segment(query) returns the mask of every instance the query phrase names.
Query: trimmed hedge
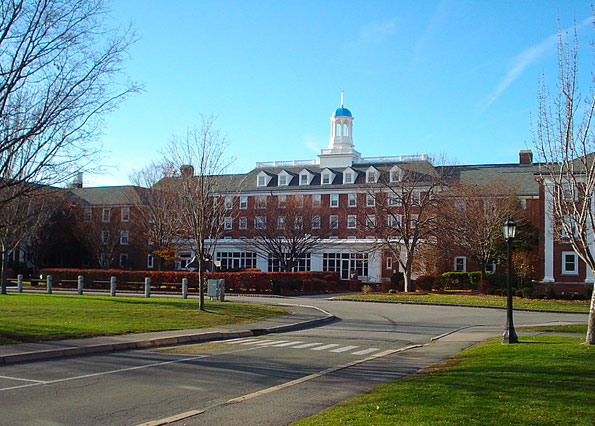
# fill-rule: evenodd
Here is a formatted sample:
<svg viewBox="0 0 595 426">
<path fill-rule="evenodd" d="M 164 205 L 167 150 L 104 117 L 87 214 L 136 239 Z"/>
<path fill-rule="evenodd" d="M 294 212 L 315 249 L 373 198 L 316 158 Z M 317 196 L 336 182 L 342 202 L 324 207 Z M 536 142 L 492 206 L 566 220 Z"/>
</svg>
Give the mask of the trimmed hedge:
<svg viewBox="0 0 595 426">
<path fill-rule="evenodd" d="M 477 271 L 475 272 L 446 272 L 437 276 L 434 283 L 434 289 L 455 290 L 476 290 L 481 278 L 481 273 Z"/>
<path fill-rule="evenodd" d="M 238 272 L 227 272 L 205 273 L 206 279 L 224 279 L 226 292 L 239 293 L 272 293 L 272 281 L 278 282 L 282 294 L 311 294 L 331 292 L 345 289 L 345 284 L 339 278 L 339 272 L 262 272 L 253 270 Z M 182 278 L 188 279 L 190 289 L 198 290 L 198 273 L 185 271 L 137 271 L 119 270 L 49 268 L 39 271 L 43 276 L 52 275 L 54 286 L 59 287 L 70 287 L 75 286 L 78 275 L 84 276 L 85 282 L 85 288 L 108 288 L 110 277 L 115 275 L 118 285 L 118 289 L 131 290 L 143 289 L 145 277 L 151 277 L 152 289 L 180 291 Z"/>
</svg>

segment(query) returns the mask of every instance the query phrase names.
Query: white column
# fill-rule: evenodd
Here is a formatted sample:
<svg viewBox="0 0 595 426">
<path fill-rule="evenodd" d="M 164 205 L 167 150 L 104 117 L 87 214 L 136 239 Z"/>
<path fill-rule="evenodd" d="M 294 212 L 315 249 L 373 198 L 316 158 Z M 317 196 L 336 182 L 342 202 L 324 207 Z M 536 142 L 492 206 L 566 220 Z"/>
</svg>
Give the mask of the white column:
<svg viewBox="0 0 595 426">
<path fill-rule="evenodd" d="M 553 210 L 552 192 L 554 189 L 551 182 L 546 182 L 544 190 L 544 215 L 545 219 L 544 226 L 544 273 L 543 282 L 554 282 L 554 253 L 553 224 L 552 220 Z"/>
</svg>

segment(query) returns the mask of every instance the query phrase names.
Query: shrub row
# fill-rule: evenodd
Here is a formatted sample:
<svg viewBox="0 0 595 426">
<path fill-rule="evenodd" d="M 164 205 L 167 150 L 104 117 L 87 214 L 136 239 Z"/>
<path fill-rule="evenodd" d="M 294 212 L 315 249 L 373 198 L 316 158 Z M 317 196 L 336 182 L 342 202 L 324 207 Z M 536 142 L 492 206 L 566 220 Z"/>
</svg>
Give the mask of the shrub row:
<svg viewBox="0 0 595 426">
<path fill-rule="evenodd" d="M 478 270 L 474 272 L 446 272 L 437 276 L 433 284 L 433 289 L 446 290 L 477 290 L 479 282 L 481 278 L 481 274 Z"/>
<path fill-rule="evenodd" d="M 338 272 L 261 272 L 254 269 L 240 272 L 227 272 L 205 273 L 206 279 L 224 279 L 226 292 L 247 293 L 269 293 L 273 291 L 272 283 L 276 282 L 282 294 L 307 294 L 322 293 L 343 290 L 345 285 L 340 279 Z M 197 272 L 179 271 L 139 271 L 117 270 L 81 269 L 47 268 L 40 271 L 43 276 L 52 275 L 54 286 L 72 287 L 73 283 L 67 281 L 76 281 L 79 275 L 83 275 L 85 282 L 85 288 L 106 288 L 106 284 L 101 282 L 108 282 L 112 276 L 116 277 L 119 289 L 139 289 L 144 283 L 145 276 L 151 278 L 152 287 L 164 290 L 180 291 L 182 278 L 188 279 L 190 289 L 198 290 L 198 276 Z"/>
</svg>

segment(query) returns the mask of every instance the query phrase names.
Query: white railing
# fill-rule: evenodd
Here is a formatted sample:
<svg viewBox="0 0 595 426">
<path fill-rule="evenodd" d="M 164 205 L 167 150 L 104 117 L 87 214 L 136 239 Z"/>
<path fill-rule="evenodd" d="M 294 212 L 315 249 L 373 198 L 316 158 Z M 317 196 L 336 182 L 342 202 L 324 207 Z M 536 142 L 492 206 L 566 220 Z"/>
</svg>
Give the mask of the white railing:
<svg viewBox="0 0 595 426">
<path fill-rule="evenodd" d="M 364 164 L 375 163 L 390 163 L 395 162 L 418 161 L 429 161 L 430 157 L 425 154 L 421 154 L 417 155 L 411 155 L 389 156 L 367 157 L 361 158 L 359 162 Z"/>
<path fill-rule="evenodd" d="M 319 164 L 319 159 L 312 160 L 300 160 L 284 161 L 262 162 L 256 162 L 256 168 L 275 167 L 280 167 L 303 166 L 311 166 Z"/>
</svg>

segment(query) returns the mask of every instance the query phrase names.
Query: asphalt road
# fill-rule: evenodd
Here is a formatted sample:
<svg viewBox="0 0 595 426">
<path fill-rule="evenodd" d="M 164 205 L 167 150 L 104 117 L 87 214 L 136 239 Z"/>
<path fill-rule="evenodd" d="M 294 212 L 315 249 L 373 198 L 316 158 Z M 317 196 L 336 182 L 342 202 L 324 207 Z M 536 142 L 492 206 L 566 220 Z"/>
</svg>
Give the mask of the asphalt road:
<svg viewBox="0 0 595 426">
<path fill-rule="evenodd" d="M 298 303 L 318 306 L 336 315 L 341 320 L 319 327 L 300 331 L 242 339 L 152 350 L 140 350 L 0 366 L 0 425 L 86 425 L 136 425 L 177 416 L 182 419 L 176 424 L 233 425 L 282 425 L 314 413 L 382 382 L 414 372 L 491 335 L 500 334 L 504 327 L 505 310 L 327 301 L 323 299 L 276 299 L 251 297 L 243 300 L 264 303 Z M 586 323 L 586 315 L 515 312 L 516 327 L 557 321 Z M 431 338 L 442 336 L 436 343 L 429 343 Z"/>
</svg>

